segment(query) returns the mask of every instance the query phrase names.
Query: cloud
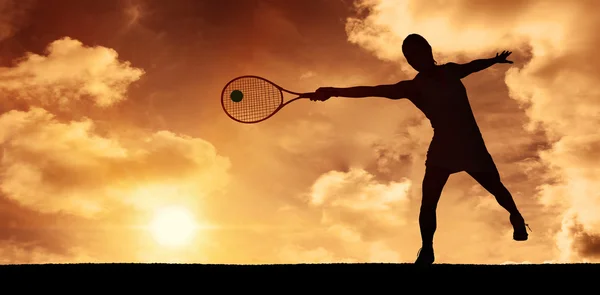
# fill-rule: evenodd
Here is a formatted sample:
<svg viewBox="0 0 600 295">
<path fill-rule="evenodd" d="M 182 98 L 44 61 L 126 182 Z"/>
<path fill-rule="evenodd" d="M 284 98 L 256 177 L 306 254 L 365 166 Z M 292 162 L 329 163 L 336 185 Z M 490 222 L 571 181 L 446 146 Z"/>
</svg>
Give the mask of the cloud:
<svg viewBox="0 0 600 295">
<path fill-rule="evenodd" d="M 80 41 L 65 37 L 49 44 L 46 49 L 48 55 L 40 55 L 33 53 L 29 53 L 18 61 L 14 67 L 0 68 L 0 94 L 10 99 L 26 100 L 29 105 L 36 105 L 44 107 L 57 105 L 64 108 L 75 102 L 83 100 L 88 100 L 100 107 L 108 107 L 125 99 L 127 89 L 131 83 L 137 81 L 144 74 L 143 70 L 131 66 L 129 62 L 120 62 L 116 51 L 102 46 L 90 47 L 83 45 Z"/>
<path fill-rule="evenodd" d="M 3 177 L 1 188 L 6 197 L 34 210 L 42 212 L 63 212 L 90 217 L 109 209 L 106 205 L 116 201 L 130 202 L 139 207 L 147 208 L 160 203 L 184 198 L 201 197 L 223 187 L 229 165 L 228 160 L 217 155 L 215 148 L 204 140 L 174 134 L 166 131 L 140 135 L 134 138 L 98 135 L 94 129 L 94 122 L 88 119 L 80 121 L 60 122 L 50 113 L 40 108 L 33 108 L 27 112 L 11 111 L 0 116 L 0 144 L 4 147 L 0 167 Z"/>
<path fill-rule="evenodd" d="M 30 0 L 0 0 L 0 42 L 5 39 L 10 37 L 26 22 L 27 18 L 27 10 L 31 7 L 32 1 Z"/>
<path fill-rule="evenodd" d="M 401 182 L 392 182 L 388 184 L 378 183 L 373 176 L 364 170 L 352 168 L 347 172 L 331 171 L 319 177 L 312 187 L 310 197 L 310 204 L 323 209 L 323 220 L 324 224 L 343 222 L 358 227 L 372 229 L 383 226 L 404 224 L 400 214 L 408 202 L 407 193 L 411 185 L 410 180 L 406 179 Z M 355 223 L 357 214 L 362 217 L 360 223 Z"/>
<path fill-rule="evenodd" d="M 573 231 L 564 226 L 556 238 L 557 245 L 562 249 L 562 258 L 573 261 L 592 257 L 592 252 L 583 250 L 573 251 L 568 247 L 578 247 L 583 236 L 593 237 L 600 227 L 600 219 L 596 213 L 600 205 L 600 173 L 595 165 L 600 145 L 600 138 L 595 134 L 600 123 L 600 91 L 597 86 L 600 81 L 599 60 L 595 58 L 600 39 L 596 32 L 600 22 L 595 14 L 595 3 L 591 1 L 507 1 L 503 2 L 457 1 L 439 1 L 435 3 L 415 1 L 370 0 L 357 2 L 358 9 L 369 9 L 365 18 L 348 18 L 347 26 L 348 40 L 365 48 L 384 60 L 398 61 L 404 71 L 412 71 L 404 61 L 401 50 L 402 41 L 409 33 L 419 33 L 429 40 L 439 61 L 490 57 L 493 53 L 507 48 L 515 50 L 516 66 L 507 71 L 505 80 L 510 96 L 522 105 L 530 121 L 524 128 L 532 132 L 537 128 L 543 128 L 553 144 L 549 149 L 539 152 L 540 160 L 551 169 L 546 183 L 541 186 L 539 196 L 542 202 L 551 206 L 559 206 L 563 212 L 554 223 L 555 229 L 575 218 L 584 226 L 582 231 Z M 594 245 L 594 238 L 584 238 Z"/>
<path fill-rule="evenodd" d="M 142 242 L 144 234 L 137 226 L 144 223 L 155 210 L 167 205 L 184 205 L 196 215 L 201 223 L 205 221 L 201 214 L 207 199 L 226 191 L 229 180 L 230 160 L 218 154 L 216 148 L 206 140 L 166 130 L 151 130 L 126 124 L 119 120 L 103 121 L 102 112 L 89 116 L 96 107 L 101 110 L 127 99 L 127 92 L 132 84 L 144 74 L 144 70 L 132 66 L 128 61 L 120 61 L 115 50 L 100 46 L 90 47 L 77 40 L 66 37 L 50 43 L 44 56 L 30 53 L 18 60 L 13 67 L 0 68 L 0 97 L 21 102 L 20 108 L 9 105 L 0 116 L 0 210 L 8 210 L 0 222 L 0 227 L 5 228 L 5 234 L 0 237 L 0 252 L 4 263 L 47 263 L 138 260 L 157 251 Z M 91 107 L 76 108 L 80 103 L 90 103 Z M 112 239 L 120 240 L 120 244 L 114 245 L 106 241 Z"/>
<path fill-rule="evenodd" d="M 400 255 L 390 244 L 389 238 L 391 233 L 399 229 L 406 224 L 405 218 L 410 201 L 408 196 L 411 185 L 411 181 L 407 179 L 397 182 L 382 183 L 376 180 L 375 176 L 362 169 L 352 168 L 348 172 L 330 171 L 320 176 L 313 184 L 306 200 L 308 207 L 320 215 L 319 225 L 308 236 L 292 242 L 281 249 L 280 258 L 284 261 L 296 263 L 300 261 L 318 262 L 400 262 Z"/>
<path fill-rule="evenodd" d="M 360 45 L 374 52 L 378 57 L 389 60 L 402 60 L 401 43 L 408 34 L 417 32 L 426 38 L 438 54 L 451 55 L 462 53 L 470 54 L 496 50 L 500 48 L 511 48 L 524 41 L 538 40 L 535 35 L 543 35 L 549 46 L 558 46 L 562 41 L 563 23 L 574 20 L 572 13 L 574 4 L 561 3 L 563 11 L 554 3 L 543 1 L 513 1 L 498 3 L 482 3 L 467 0 L 447 2 L 443 1 L 433 4 L 429 2 L 407 1 L 377 0 L 373 1 L 356 1 L 358 9 L 370 9 L 369 15 L 363 19 L 359 18 L 349 18 L 346 27 L 349 41 Z M 552 12 L 552 19 L 547 18 L 548 12 Z"/>
<path fill-rule="evenodd" d="M 11 110 L 0 115 L 0 144 L 3 149 L 0 165 L 3 181 L 0 187 L 5 196 L 32 210 L 47 213 L 63 212 L 85 217 L 94 217 L 106 212 L 112 204 L 128 204 L 140 208 L 150 209 L 167 202 L 184 201 L 208 195 L 224 188 L 230 161 L 218 155 L 213 145 L 201 139 L 174 133 L 166 130 L 153 132 L 131 127 L 118 128 L 120 122 L 113 122 L 107 127 L 84 115 L 79 120 L 62 119 L 51 111 L 55 106 L 69 106 L 81 99 L 88 99 L 97 107 L 107 107 L 126 99 L 126 93 L 130 84 L 139 79 L 145 71 L 134 67 L 127 61 L 119 61 L 116 50 L 100 46 L 89 47 L 76 40 L 67 37 L 48 44 L 46 56 L 29 53 L 13 67 L 0 68 L 0 93 L 5 97 L 25 101 L 28 106 L 25 110 Z"/>
<path fill-rule="evenodd" d="M 562 222 L 562 226 L 556 237 L 557 241 L 557 245 L 561 251 L 561 255 L 557 260 L 564 261 L 570 261 L 576 259 L 582 262 L 592 262 L 597 261 L 600 257 L 600 231 L 598 226 L 591 226 L 580 221 L 579 219 L 580 213 L 575 209 L 569 209 L 564 215 Z"/>
<path fill-rule="evenodd" d="M 27 244 L 17 243 L 9 240 L 0 241 L 0 264 L 35 264 L 58 263 L 91 263 L 96 261 L 94 258 L 77 252 L 78 249 L 74 249 L 66 254 L 58 254 L 39 247 L 32 243 L 25 243 Z"/>
</svg>

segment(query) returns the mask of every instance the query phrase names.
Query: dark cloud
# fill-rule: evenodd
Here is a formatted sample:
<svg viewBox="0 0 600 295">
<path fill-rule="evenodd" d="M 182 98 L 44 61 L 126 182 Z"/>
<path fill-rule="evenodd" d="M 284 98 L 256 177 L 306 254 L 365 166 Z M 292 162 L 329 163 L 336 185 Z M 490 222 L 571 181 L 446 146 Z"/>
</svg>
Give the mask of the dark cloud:
<svg viewBox="0 0 600 295">
<path fill-rule="evenodd" d="M 41 251 L 57 255 L 63 255 L 68 256 L 70 254 L 70 235 L 68 229 L 61 227 L 78 219 L 60 214 L 46 214 L 38 212 L 22 207 L 17 203 L 7 199 L 3 193 L 0 197 L 0 248 L 9 243 L 16 245 L 24 251 L 31 251 L 32 255 L 35 251 Z M 17 263 L 23 263 L 26 261 L 13 261 Z"/>
<path fill-rule="evenodd" d="M 572 247 L 577 253 L 581 257 L 587 259 L 600 259 L 600 234 L 588 232 L 580 222 L 574 221 L 568 230 L 569 233 L 572 239 Z"/>
</svg>

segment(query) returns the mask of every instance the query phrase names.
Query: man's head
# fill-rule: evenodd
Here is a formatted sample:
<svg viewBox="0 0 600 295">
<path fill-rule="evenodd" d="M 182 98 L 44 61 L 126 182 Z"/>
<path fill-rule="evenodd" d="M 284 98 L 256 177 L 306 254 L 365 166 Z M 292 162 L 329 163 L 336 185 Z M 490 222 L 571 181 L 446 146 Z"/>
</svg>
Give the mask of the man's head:
<svg viewBox="0 0 600 295">
<path fill-rule="evenodd" d="M 404 40 L 402 46 L 402 50 L 404 55 L 408 62 L 413 68 L 419 72 L 426 71 L 434 67 L 436 63 L 433 57 L 432 48 L 425 38 L 420 35 L 416 34 L 409 34 Z"/>
</svg>

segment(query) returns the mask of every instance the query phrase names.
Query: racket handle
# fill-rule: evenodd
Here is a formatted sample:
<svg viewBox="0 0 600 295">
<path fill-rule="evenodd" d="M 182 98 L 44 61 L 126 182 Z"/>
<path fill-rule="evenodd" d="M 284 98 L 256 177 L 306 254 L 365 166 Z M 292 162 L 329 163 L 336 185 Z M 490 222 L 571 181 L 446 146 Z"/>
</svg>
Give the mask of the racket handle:
<svg viewBox="0 0 600 295">
<path fill-rule="evenodd" d="M 300 94 L 298 98 L 311 98 L 315 96 L 315 92 L 310 92 L 308 93 L 304 93 Z"/>
</svg>

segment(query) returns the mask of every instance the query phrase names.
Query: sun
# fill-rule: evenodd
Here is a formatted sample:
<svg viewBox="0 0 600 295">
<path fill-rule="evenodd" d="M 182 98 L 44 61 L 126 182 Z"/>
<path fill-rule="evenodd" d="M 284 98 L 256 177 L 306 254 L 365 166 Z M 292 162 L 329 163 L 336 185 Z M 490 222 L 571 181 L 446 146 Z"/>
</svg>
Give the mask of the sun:
<svg viewBox="0 0 600 295">
<path fill-rule="evenodd" d="M 178 247 L 187 245 L 190 242 L 196 231 L 197 227 L 196 221 L 190 211 L 182 207 L 173 206 L 160 209 L 156 213 L 150 225 L 150 230 L 155 240 L 161 245 L 171 247 Z"/>
</svg>

